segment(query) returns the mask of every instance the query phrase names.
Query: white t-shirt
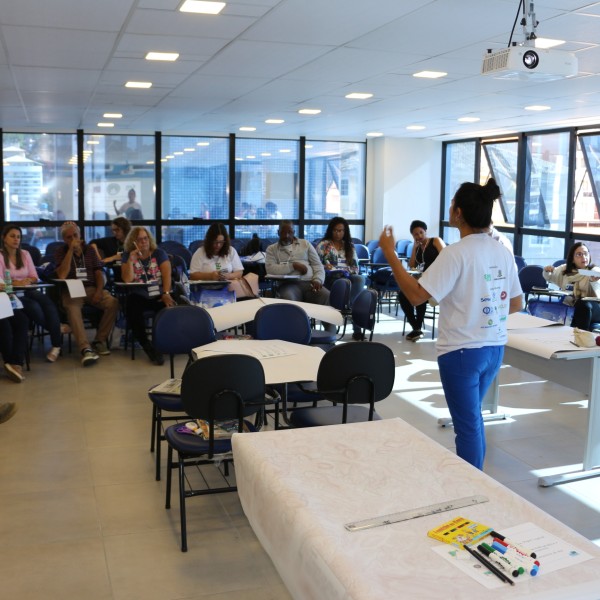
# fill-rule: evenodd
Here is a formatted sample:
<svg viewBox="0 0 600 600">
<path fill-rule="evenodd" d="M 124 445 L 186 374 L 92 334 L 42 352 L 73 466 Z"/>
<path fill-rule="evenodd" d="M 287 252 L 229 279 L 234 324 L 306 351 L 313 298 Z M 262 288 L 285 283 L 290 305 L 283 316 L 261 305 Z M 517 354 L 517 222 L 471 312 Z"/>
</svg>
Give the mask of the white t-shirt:
<svg viewBox="0 0 600 600">
<path fill-rule="evenodd" d="M 243 270 L 243 266 L 236 250 L 231 246 L 227 255 L 223 257 L 219 256 L 214 256 L 209 259 L 203 247 L 199 247 L 193 255 L 190 265 L 190 273 L 199 272 L 206 272 L 219 271 L 230 272 Z"/>
<path fill-rule="evenodd" d="M 439 304 L 439 334 L 436 348 L 439 355 L 461 349 L 505 345 L 507 340 L 506 321 L 509 311 L 510 299 L 522 293 L 513 256 L 509 251 L 486 233 L 469 235 L 445 248 L 420 279 L 419 283 Z"/>
</svg>

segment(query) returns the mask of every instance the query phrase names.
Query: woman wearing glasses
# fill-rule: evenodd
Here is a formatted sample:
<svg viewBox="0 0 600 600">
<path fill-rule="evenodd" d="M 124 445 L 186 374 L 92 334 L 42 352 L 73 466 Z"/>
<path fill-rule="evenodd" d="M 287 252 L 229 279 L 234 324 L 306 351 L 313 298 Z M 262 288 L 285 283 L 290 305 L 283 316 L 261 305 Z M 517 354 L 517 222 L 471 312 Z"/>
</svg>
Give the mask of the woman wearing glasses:
<svg viewBox="0 0 600 600">
<path fill-rule="evenodd" d="M 592 323 L 600 322 L 600 303 L 596 301 L 587 301 L 582 298 L 595 297 L 600 298 L 600 268 L 593 265 L 589 251 L 583 242 L 577 242 L 570 247 L 565 264 L 555 267 L 551 265 L 544 267 L 543 275 L 546 281 L 553 283 L 563 290 L 572 292 L 572 298 L 568 297 L 563 301 L 574 306 L 574 312 L 571 326 L 590 331 L 592 330 Z M 579 270 L 585 270 L 598 272 L 598 277 L 580 274 Z"/>
</svg>

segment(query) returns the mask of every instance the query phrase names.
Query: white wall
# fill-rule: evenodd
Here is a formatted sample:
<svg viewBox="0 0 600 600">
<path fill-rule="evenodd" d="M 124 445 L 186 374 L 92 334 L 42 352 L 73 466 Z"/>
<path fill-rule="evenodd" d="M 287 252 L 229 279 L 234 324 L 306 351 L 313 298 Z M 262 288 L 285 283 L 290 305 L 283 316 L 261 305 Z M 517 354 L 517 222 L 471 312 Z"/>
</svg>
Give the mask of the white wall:
<svg viewBox="0 0 600 600">
<path fill-rule="evenodd" d="M 419 219 L 427 222 L 429 235 L 437 236 L 440 216 L 441 170 L 442 146 L 441 142 L 413 139 L 375 138 L 367 141 L 367 157 L 366 214 L 365 241 L 378 238 L 383 226 L 387 224 L 393 225 L 396 239 L 412 239 L 408 228 L 412 220 Z"/>
</svg>

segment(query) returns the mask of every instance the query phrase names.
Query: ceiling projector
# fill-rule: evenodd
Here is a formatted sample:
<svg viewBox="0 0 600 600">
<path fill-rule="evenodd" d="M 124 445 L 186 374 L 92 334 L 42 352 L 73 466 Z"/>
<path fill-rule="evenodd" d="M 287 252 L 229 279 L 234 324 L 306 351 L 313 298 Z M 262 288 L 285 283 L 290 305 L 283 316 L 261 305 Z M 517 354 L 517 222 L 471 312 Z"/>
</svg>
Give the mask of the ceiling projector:
<svg viewBox="0 0 600 600">
<path fill-rule="evenodd" d="M 577 57 L 573 53 L 551 49 L 543 49 L 530 46 L 520 46 L 516 45 L 496 52 L 488 51 L 483 60 L 481 74 L 503 79 L 511 79 L 549 81 L 576 76 L 578 72 L 578 64 Z"/>
</svg>

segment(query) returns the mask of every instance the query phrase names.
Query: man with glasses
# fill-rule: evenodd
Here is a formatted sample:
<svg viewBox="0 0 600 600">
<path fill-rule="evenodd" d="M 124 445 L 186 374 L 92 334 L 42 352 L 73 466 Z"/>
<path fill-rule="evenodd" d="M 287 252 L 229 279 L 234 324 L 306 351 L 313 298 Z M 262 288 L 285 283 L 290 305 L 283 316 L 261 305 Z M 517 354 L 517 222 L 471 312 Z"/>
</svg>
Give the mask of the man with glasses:
<svg viewBox="0 0 600 600">
<path fill-rule="evenodd" d="M 61 233 L 64 243 L 55 253 L 56 274 L 59 279 L 80 279 L 83 283 L 86 296 L 72 299 L 66 287 L 62 293 L 62 303 L 67 313 L 70 326 L 81 354 L 81 362 L 84 367 L 94 365 L 100 355 L 107 355 L 111 353 L 108 344 L 108 338 L 114 326 L 118 311 L 118 301 L 104 289 L 105 277 L 101 263 L 95 250 L 84 243 L 80 236 L 80 228 L 73 222 L 65 222 L 61 228 Z M 102 314 L 95 338 L 91 345 L 88 341 L 83 320 L 82 309 L 84 304 L 88 304 L 101 310 Z"/>
</svg>

